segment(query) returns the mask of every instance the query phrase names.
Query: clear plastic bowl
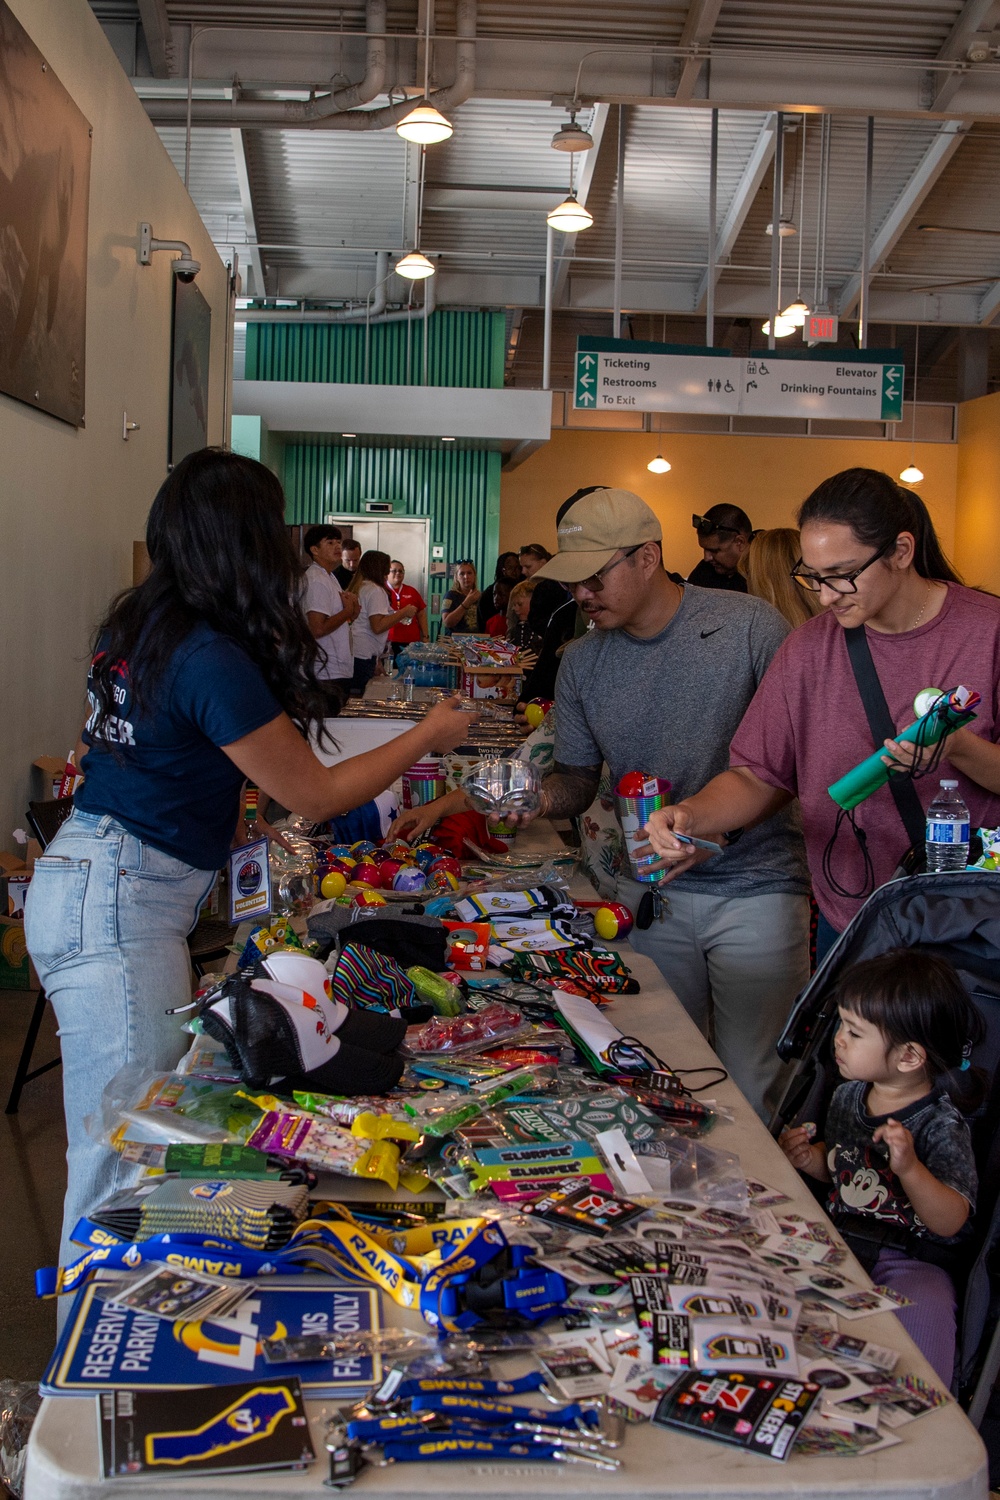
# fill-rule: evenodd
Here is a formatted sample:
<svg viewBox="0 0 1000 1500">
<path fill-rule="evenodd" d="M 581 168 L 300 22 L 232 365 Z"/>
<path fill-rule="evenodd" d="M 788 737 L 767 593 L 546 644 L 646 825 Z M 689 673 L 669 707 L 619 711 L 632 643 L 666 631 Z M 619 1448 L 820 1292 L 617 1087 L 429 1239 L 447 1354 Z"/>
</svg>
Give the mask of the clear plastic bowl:
<svg viewBox="0 0 1000 1500">
<path fill-rule="evenodd" d="M 541 805 L 541 774 L 536 766 L 517 760 L 494 758 L 483 760 L 473 767 L 462 783 L 462 788 L 476 809 L 486 814 L 529 814 L 538 812 Z"/>
</svg>

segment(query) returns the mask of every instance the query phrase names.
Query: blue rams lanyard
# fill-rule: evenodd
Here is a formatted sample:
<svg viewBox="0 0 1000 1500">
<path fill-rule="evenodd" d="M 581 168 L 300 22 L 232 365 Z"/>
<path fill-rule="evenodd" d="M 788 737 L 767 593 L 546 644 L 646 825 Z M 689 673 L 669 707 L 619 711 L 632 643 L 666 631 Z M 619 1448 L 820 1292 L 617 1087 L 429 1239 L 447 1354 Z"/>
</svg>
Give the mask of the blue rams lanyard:
<svg viewBox="0 0 1000 1500">
<path fill-rule="evenodd" d="M 487 1438 L 468 1436 L 427 1437 L 419 1440 L 388 1441 L 383 1446 L 385 1463 L 417 1461 L 465 1461 L 472 1458 L 487 1456 L 513 1458 L 548 1459 L 558 1462 L 584 1463 L 609 1471 L 618 1470 L 619 1464 L 617 1460 L 579 1451 L 552 1443 L 540 1442 L 528 1436 L 524 1438 Z"/>
<path fill-rule="evenodd" d="M 126 1242 L 85 1220 L 73 1232 L 95 1246 L 78 1260 L 61 1269 L 44 1268 L 36 1272 L 36 1295 L 46 1297 L 76 1290 L 103 1269 L 134 1270 L 153 1261 L 209 1274 L 245 1278 L 318 1269 L 353 1279 L 373 1282 L 401 1306 L 411 1307 L 423 1300 L 421 1267 L 386 1248 L 355 1221 L 309 1219 L 300 1224 L 283 1250 L 269 1252 L 249 1250 L 231 1241 L 208 1236 L 168 1234 L 155 1236 L 137 1243 Z M 480 1219 L 481 1228 L 459 1244 L 448 1259 L 433 1269 L 424 1280 L 424 1288 L 433 1279 L 436 1288 L 454 1276 L 473 1270 L 493 1259 L 507 1242 L 497 1226 Z"/>
</svg>

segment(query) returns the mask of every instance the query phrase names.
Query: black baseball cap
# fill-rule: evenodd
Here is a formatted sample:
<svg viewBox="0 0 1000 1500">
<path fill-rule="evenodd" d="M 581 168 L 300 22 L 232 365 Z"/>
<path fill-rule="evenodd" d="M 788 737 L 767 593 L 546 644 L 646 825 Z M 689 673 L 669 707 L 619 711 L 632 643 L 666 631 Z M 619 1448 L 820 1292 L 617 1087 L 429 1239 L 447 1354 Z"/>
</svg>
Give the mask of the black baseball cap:
<svg viewBox="0 0 1000 1500">
<path fill-rule="evenodd" d="M 702 515 L 692 515 L 692 524 L 701 539 L 712 535 L 753 536 L 753 527 L 749 517 L 741 508 L 730 504 L 720 503 L 711 507 Z"/>
</svg>

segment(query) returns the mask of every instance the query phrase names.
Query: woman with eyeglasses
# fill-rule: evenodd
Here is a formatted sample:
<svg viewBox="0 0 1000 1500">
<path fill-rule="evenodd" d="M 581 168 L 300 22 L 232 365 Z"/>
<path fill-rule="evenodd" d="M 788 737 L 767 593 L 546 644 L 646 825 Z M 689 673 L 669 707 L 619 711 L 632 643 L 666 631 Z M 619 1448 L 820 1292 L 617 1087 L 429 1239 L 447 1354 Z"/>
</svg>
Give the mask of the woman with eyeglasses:
<svg viewBox="0 0 1000 1500">
<path fill-rule="evenodd" d="M 808 858 L 820 915 L 818 955 L 821 959 L 873 889 L 891 878 L 912 844 L 890 786 L 883 786 L 854 809 L 854 830 L 828 794 L 827 787 L 880 747 L 885 765 L 910 776 L 923 810 L 933 800 L 941 777 L 956 778 L 974 827 L 1000 824 L 1000 645 L 1000 598 L 965 586 L 947 561 L 923 501 L 879 471 L 856 467 L 825 480 L 799 508 L 801 558 L 792 572 L 797 584 L 818 598 L 822 612 L 793 632 L 779 648 L 733 740 L 729 767 L 693 796 L 653 816 L 649 826 L 650 844 L 676 873 L 699 861 L 677 835 L 719 838 L 720 830 L 741 829 L 766 819 L 797 796 L 801 803 Z M 983 696 L 975 721 L 949 737 L 939 764 L 931 768 L 930 755 L 890 737 L 875 745 L 849 652 L 868 653 L 897 733 L 915 720 L 914 697 L 922 688 L 967 685 Z"/>
</svg>

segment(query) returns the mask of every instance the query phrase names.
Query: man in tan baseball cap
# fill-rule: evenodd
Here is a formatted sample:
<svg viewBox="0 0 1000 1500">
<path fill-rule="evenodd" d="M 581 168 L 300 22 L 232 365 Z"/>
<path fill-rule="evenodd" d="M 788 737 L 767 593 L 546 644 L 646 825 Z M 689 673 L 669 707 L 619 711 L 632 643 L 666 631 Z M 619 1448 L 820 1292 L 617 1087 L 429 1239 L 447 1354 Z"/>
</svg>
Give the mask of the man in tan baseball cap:
<svg viewBox="0 0 1000 1500">
<path fill-rule="evenodd" d="M 616 488 L 598 488 L 587 493 L 564 510 L 557 527 L 558 553 L 535 572 L 537 577 L 549 577 L 567 584 L 577 584 L 600 574 L 622 549 L 637 548 L 647 542 L 662 543 L 662 528 L 655 514 L 639 496 L 629 491 Z"/>
</svg>

